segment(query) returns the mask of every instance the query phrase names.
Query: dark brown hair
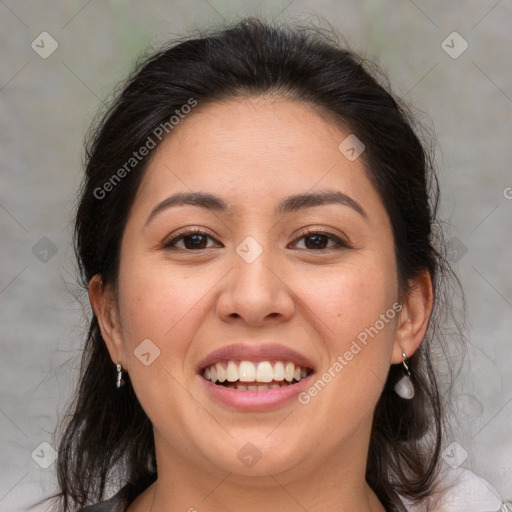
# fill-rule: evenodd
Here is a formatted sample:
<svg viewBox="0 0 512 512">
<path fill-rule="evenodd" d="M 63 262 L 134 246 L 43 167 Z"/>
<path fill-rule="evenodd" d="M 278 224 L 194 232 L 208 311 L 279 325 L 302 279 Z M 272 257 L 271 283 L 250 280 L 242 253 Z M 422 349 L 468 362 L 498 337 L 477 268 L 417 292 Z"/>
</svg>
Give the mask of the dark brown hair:
<svg viewBox="0 0 512 512">
<path fill-rule="evenodd" d="M 119 266 L 120 244 L 127 217 L 151 155 L 146 156 L 104 195 L 97 193 L 158 128 L 193 98 L 201 105 L 240 95 L 277 94 L 316 105 L 356 135 L 367 146 L 362 156 L 366 171 L 384 203 L 392 225 L 400 290 L 407 294 L 409 281 L 426 269 L 434 284 L 435 304 L 427 335 L 409 362 L 416 393 L 412 400 L 402 400 L 392 389 L 402 374 L 401 366 L 393 364 L 375 412 L 365 478 L 387 510 L 405 510 L 398 494 L 414 501 L 429 495 L 438 466 L 443 427 L 440 396 L 431 360 L 431 342 L 436 339 L 437 313 L 442 293 L 441 278 L 451 269 L 437 248 L 442 241 L 437 219 L 439 189 L 429 148 L 420 139 L 411 110 L 393 96 L 381 70 L 319 29 L 276 26 L 250 17 L 222 30 L 169 45 L 141 61 L 91 135 L 86 149 L 86 170 L 75 224 L 75 247 L 82 284 L 86 289 L 92 276 L 100 274 L 104 285 L 116 285 Z M 80 380 L 60 438 L 57 467 L 60 489 L 59 500 L 63 511 L 104 499 L 106 484 L 115 478 L 140 484 L 142 490 L 157 478 L 152 426 L 136 396 L 127 375 L 125 387 L 115 389 L 115 370 L 93 313 L 82 358 Z"/>
</svg>

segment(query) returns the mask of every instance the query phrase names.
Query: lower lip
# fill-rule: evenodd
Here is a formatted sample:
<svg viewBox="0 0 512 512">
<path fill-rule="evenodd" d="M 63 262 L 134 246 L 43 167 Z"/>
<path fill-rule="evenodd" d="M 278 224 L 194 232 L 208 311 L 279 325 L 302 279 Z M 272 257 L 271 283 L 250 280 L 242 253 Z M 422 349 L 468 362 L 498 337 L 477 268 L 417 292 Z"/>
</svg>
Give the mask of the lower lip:
<svg viewBox="0 0 512 512">
<path fill-rule="evenodd" d="M 239 390 L 215 384 L 200 375 L 198 377 L 212 397 L 218 401 L 224 404 L 240 410 L 250 411 L 271 409 L 282 405 L 294 399 L 299 394 L 306 389 L 313 374 L 310 374 L 297 383 L 279 388 L 257 391 Z"/>
</svg>

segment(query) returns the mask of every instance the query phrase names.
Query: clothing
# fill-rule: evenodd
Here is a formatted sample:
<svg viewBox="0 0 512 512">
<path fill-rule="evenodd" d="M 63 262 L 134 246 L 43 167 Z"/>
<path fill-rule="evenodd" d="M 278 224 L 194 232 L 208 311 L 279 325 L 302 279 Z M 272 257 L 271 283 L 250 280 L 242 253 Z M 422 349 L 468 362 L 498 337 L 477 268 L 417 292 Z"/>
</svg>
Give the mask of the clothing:
<svg viewBox="0 0 512 512">
<path fill-rule="evenodd" d="M 496 489 L 486 481 L 474 473 L 464 468 L 459 468 L 454 470 L 449 469 L 441 472 L 440 479 L 437 487 L 438 491 L 431 496 L 428 500 L 416 505 L 403 498 L 402 499 L 409 512 L 512 512 L 512 502 L 503 500 Z M 125 486 L 115 495 L 109 499 L 83 508 L 79 512 L 126 512 L 127 507 L 142 490 L 136 486 L 130 483 Z"/>
<path fill-rule="evenodd" d="M 128 506 L 138 495 L 144 491 L 148 484 L 141 486 L 129 482 L 123 487 L 113 496 L 109 499 L 92 505 L 87 506 L 79 510 L 78 512 L 125 512 Z"/>
<path fill-rule="evenodd" d="M 486 480 L 472 472 L 462 467 L 452 469 L 445 465 L 439 476 L 434 493 L 425 501 L 415 506 L 403 497 L 403 501 L 409 512 L 512 512 L 512 503 L 501 498 L 499 492 Z"/>
</svg>

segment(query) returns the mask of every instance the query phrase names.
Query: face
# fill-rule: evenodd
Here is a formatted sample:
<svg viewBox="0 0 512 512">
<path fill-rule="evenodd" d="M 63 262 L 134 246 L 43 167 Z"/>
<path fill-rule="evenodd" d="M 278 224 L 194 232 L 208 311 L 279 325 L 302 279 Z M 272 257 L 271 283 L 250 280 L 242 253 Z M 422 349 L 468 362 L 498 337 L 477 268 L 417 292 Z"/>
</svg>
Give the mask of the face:
<svg viewBox="0 0 512 512">
<path fill-rule="evenodd" d="M 122 360 L 140 402 L 154 426 L 159 469 L 178 461 L 187 467 L 205 471 L 223 470 L 239 476 L 314 470 L 348 455 L 365 459 L 373 413 L 392 362 L 400 363 L 397 333 L 399 321 L 398 288 L 392 230 L 384 206 L 365 173 L 361 157 L 351 162 L 337 147 L 351 132 L 341 130 L 311 105 L 286 99 L 248 98 L 207 105 L 182 121 L 155 151 L 130 213 L 123 237 L 113 331 L 104 333 L 113 361 Z M 211 196 L 203 205 L 168 200 L 176 194 L 202 193 Z M 229 380 L 215 384 L 205 378 L 223 374 L 215 363 L 221 364 Z M 324 194 L 324 200 L 306 201 L 310 194 Z M 289 198 L 305 195 L 305 200 Z"/>
</svg>

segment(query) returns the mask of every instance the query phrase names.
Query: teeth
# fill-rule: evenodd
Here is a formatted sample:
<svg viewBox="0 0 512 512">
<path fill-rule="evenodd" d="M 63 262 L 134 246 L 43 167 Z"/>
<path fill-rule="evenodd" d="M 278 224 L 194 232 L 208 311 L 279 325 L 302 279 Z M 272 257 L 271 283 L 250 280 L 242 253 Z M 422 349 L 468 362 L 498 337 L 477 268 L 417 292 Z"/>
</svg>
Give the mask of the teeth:
<svg viewBox="0 0 512 512">
<path fill-rule="evenodd" d="M 291 382 L 293 380 L 294 376 L 295 365 L 293 363 L 289 362 L 288 362 L 285 367 L 285 379 L 289 382 Z"/>
<path fill-rule="evenodd" d="M 240 381 L 245 382 L 254 382 L 256 379 L 256 371 L 255 367 L 253 363 L 249 361 L 241 361 L 239 368 L 239 375 L 238 377 Z"/>
<path fill-rule="evenodd" d="M 287 385 L 293 381 L 299 381 L 308 376 L 308 369 L 300 366 L 295 366 L 294 362 L 285 362 L 277 361 L 272 364 L 270 361 L 262 361 L 255 363 L 246 360 L 240 361 L 231 361 L 218 362 L 204 369 L 203 377 L 211 382 L 226 383 L 223 385 L 237 389 L 255 391 L 269 389 L 275 389 Z M 234 385 L 228 385 L 228 383 L 234 383 Z"/>
<path fill-rule="evenodd" d="M 288 381 L 283 381 L 279 383 L 275 382 L 267 384 L 259 384 L 253 383 L 250 385 L 245 385 L 237 381 L 236 383 L 225 383 L 224 386 L 238 390 L 251 391 L 261 391 L 271 389 L 277 389 L 288 386 L 293 384 L 286 382 Z"/>
<path fill-rule="evenodd" d="M 227 366 L 226 375 L 226 379 L 230 382 L 234 382 L 238 380 L 238 368 L 234 361 L 229 361 Z"/>
<path fill-rule="evenodd" d="M 279 381 L 280 381 L 284 380 L 285 374 L 284 366 L 282 362 L 279 361 L 275 363 L 274 368 L 274 380 Z M 307 372 L 304 368 L 304 372 L 307 373 Z"/>
<path fill-rule="evenodd" d="M 272 366 L 269 361 L 263 361 L 258 363 L 256 375 L 256 381 L 261 382 L 270 382 L 274 379 L 274 374 Z"/>
<path fill-rule="evenodd" d="M 222 365 L 222 363 L 218 362 L 220 363 L 216 363 L 215 367 L 217 372 L 217 380 L 221 382 L 224 382 L 226 379 L 226 373 Z"/>
</svg>

